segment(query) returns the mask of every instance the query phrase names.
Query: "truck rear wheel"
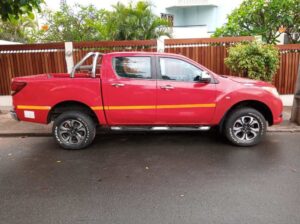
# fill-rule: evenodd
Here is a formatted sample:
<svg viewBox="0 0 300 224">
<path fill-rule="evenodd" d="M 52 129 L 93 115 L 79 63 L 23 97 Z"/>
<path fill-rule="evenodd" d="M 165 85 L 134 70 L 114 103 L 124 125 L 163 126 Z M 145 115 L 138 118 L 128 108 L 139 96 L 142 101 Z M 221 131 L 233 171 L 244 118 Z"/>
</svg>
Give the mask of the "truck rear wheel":
<svg viewBox="0 0 300 224">
<path fill-rule="evenodd" d="M 258 111 L 254 109 L 250 108 L 241 108 L 233 111 L 227 118 L 225 122 L 224 133 L 226 137 L 229 141 L 235 145 L 240 146 L 252 146 L 257 144 L 260 142 L 266 131 L 266 121 L 263 115 Z"/>
<path fill-rule="evenodd" d="M 53 126 L 53 135 L 56 141 L 62 148 L 67 149 L 72 149 L 74 150 L 86 148 L 88 146 L 92 143 L 95 137 L 96 133 L 96 126 L 92 118 L 88 115 L 82 112 L 76 111 L 69 111 L 63 113 L 55 119 Z"/>
</svg>

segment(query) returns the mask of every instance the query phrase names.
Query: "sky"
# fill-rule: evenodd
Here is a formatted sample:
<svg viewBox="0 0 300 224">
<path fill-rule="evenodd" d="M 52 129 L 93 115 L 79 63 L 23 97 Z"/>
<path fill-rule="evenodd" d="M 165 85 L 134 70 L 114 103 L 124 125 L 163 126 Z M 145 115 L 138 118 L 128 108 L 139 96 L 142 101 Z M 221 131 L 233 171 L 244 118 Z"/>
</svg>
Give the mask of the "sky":
<svg viewBox="0 0 300 224">
<path fill-rule="evenodd" d="M 115 4 L 120 1 L 121 2 L 125 4 L 127 4 L 130 2 L 136 2 L 139 0 L 66 0 L 68 5 L 73 5 L 76 3 L 83 5 L 89 5 L 91 4 L 95 6 L 99 9 L 102 8 L 110 10 L 111 9 L 111 5 Z M 162 12 L 157 8 L 162 8 L 164 9 L 166 4 L 168 4 L 174 0 L 153 0 L 149 2 L 155 2 L 153 9 L 154 13 L 159 14 Z M 47 7 L 53 10 L 58 10 L 60 6 L 60 0 L 45 0 Z"/>
<path fill-rule="evenodd" d="M 121 2 L 125 4 L 129 3 L 132 0 L 66 0 L 67 2 L 67 4 L 72 5 L 76 3 L 78 3 L 82 5 L 87 5 L 92 4 L 98 8 L 111 9 L 111 5 L 115 4 L 120 1 Z M 60 6 L 60 0 L 45 0 L 46 3 L 49 8 L 54 10 L 58 10 Z M 158 2 L 162 2 L 166 3 L 173 0 L 164 0 L 159 1 L 155 1 Z M 132 2 L 134 2 L 138 0 L 133 0 Z"/>
<path fill-rule="evenodd" d="M 83 5 L 87 5 L 92 4 L 96 6 L 97 8 L 101 8 L 110 9 L 110 5 L 114 4 L 118 2 L 118 0 L 67 0 L 67 3 L 72 5 L 73 4 L 78 3 Z M 50 9 L 54 9 L 55 10 L 59 9 L 60 4 L 60 0 L 47 0 L 45 1 L 47 5 Z M 124 0 L 122 2 L 126 3 L 129 1 L 125 0 L 124 2 Z"/>
</svg>

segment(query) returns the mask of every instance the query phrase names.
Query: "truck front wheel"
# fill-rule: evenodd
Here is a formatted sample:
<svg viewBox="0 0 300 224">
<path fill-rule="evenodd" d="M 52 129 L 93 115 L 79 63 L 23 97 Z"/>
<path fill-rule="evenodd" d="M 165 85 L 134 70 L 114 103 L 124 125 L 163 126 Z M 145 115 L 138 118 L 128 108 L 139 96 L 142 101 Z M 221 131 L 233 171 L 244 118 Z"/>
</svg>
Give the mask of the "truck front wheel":
<svg viewBox="0 0 300 224">
<path fill-rule="evenodd" d="M 235 145 L 240 146 L 252 146 L 257 144 L 260 142 L 266 131 L 266 121 L 263 115 L 258 111 L 254 109 L 250 108 L 241 108 L 237 109 L 230 113 L 225 122 L 224 133 L 226 137 L 229 141 Z"/>
<path fill-rule="evenodd" d="M 76 111 L 67 111 L 58 116 L 55 120 L 53 126 L 53 135 L 56 141 L 62 148 L 67 149 L 74 149 L 72 150 L 82 149 L 90 145 L 93 141 L 95 137 L 96 133 L 96 126 L 92 118 L 88 115 L 82 112 Z"/>
</svg>

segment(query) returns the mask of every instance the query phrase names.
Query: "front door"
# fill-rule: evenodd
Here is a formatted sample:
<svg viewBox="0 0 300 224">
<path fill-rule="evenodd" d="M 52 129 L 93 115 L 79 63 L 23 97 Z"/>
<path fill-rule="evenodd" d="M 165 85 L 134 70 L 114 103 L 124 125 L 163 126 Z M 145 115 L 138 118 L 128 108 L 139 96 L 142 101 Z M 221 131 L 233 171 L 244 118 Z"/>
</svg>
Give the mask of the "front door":
<svg viewBox="0 0 300 224">
<path fill-rule="evenodd" d="M 152 57 L 146 56 L 125 56 L 123 57 L 113 57 L 110 63 L 113 64 L 109 66 L 108 74 L 105 74 L 106 78 L 102 82 L 104 98 L 105 109 L 107 120 L 110 125 L 150 125 L 155 122 L 156 102 L 156 82 L 152 66 L 153 62 Z"/>
<path fill-rule="evenodd" d="M 157 61 L 158 67 L 159 78 L 157 82 L 157 118 L 156 123 L 160 124 L 179 125 L 188 125 L 209 124 L 213 117 L 216 105 L 215 102 L 216 98 L 215 85 L 213 82 L 209 83 L 205 83 L 198 81 L 203 74 L 207 75 L 207 72 L 188 62 L 180 59 L 168 57 L 159 57 Z"/>
</svg>

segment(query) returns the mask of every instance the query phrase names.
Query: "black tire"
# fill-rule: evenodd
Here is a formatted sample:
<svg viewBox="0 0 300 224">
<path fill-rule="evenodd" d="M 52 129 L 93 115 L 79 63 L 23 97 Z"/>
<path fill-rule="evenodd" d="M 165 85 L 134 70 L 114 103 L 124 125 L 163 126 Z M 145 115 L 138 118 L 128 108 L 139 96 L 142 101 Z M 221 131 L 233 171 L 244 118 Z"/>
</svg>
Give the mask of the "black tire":
<svg viewBox="0 0 300 224">
<path fill-rule="evenodd" d="M 225 136 L 232 144 L 245 147 L 249 146 L 253 146 L 259 143 L 262 139 L 265 134 L 267 126 L 266 120 L 262 114 L 258 111 L 252 108 L 240 108 L 231 112 L 227 117 L 225 121 L 224 129 L 223 131 Z"/>
<path fill-rule="evenodd" d="M 96 133 L 96 125 L 92 118 L 88 115 L 82 112 L 76 111 L 69 111 L 63 113 L 56 118 L 53 125 L 53 136 L 58 144 L 65 149 L 77 150 L 85 148 L 90 145 L 93 141 L 95 137 Z"/>
</svg>

